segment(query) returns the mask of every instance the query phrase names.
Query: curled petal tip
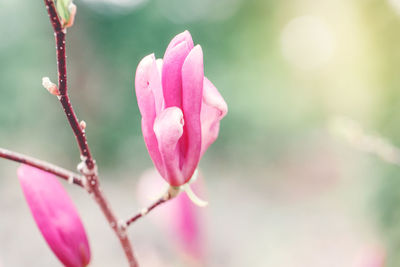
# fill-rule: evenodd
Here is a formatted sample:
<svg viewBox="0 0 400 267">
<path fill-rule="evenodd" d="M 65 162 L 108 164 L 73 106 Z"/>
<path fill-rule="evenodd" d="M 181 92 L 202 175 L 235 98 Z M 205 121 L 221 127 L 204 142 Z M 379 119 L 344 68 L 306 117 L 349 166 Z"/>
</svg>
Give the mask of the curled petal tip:
<svg viewBox="0 0 400 267">
<path fill-rule="evenodd" d="M 195 57 L 197 60 L 201 60 L 201 64 L 203 64 L 203 51 L 201 46 L 200 45 L 196 45 L 190 52 L 186 60 L 191 57 Z M 203 67 L 202 65 L 201 67 Z"/>
<path fill-rule="evenodd" d="M 168 141 L 168 143 L 172 142 L 176 142 L 181 136 L 183 132 L 184 121 L 183 116 L 182 110 L 176 107 L 171 107 L 166 109 L 159 114 L 156 119 L 154 125 L 154 131 L 158 139 L 163 139 L 164 141 Z"/>
<path fill-rule="evenodd" d="M 193 49 L 198 49 L 202 50 L 202 48 L 200 44 L 197 44 L 196 47 L 195 45 Z"/>
<path fill-rule="evenodd" d="M 189 31 L 187 30 L 185 30 L 185 31 L 177 35 L 172 39 L 167 48 L 165 54 L 167 54 L 167 52 L 176 46 L 183 42 L 186 42 L 188 45 L 189 49 L 192 49 L 194 45 L 192 37 Z"/>
<path fill-rule="evenodd" d="M 152 54 L 150 54 L 144 57 L 140 62 L 137 69 L 137 73 L 140 70 L 145 69 L 150 65 L 151 65 L 154 60 L 155 60 L 155 56 L 153 52 Z"/>
<path fill-rule="evenodd" d="M 158 146 L 161 156 L 165 174 L 163 177 L 167 180 L 169 184 L 174 186 L 178 186 L 183 183 L 182 173 L 180 169 L 180 153 L 179 149 L 178 142 L 181 137 L 183 133 L 183 127 L 184 123 L 182 111 L 176 107 L 171 107 L 162 111 L 157 117 L 154 123 L 154 131 L 158 142 Z"/>
<path fill-rule="evenodd" d="M 154 54 L 150 54 L 141 60 L 137 68 L 135 79 L 135 89 L 139 107 L 141 113 L 143 117 L 154 117 L 155 107 L 155 96 L 154 92 L 156 87 L 161 87 L 161 82 L 159 78 L 158 71 L 156 66 Z"/>
</svg>

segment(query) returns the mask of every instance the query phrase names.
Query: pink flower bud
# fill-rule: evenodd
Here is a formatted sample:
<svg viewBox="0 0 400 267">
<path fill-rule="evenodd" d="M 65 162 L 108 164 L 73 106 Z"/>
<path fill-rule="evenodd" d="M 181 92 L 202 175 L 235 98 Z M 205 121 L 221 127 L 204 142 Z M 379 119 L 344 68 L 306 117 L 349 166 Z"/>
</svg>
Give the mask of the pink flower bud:
<svg viewBox="0 0 400 267">
<path fill-rule="evenodd" d="M 83 267 L 88 265 L 90 260 L 90 250 L 85 230 L 75 207 L 67 193 L 54 175 L 27 165 L 22 165 L 18 170 L 18 177 L 27 202 L 38 227 L 46 241 L 54 253 L 63 264 L 68 267 Z"/>
<path fill-rule="evenodd" d="M 165 53 L 163 60 L 156 60 L 153 54 L 146 57 L 139 63 L 136 74 L 135 85 L 137 99 L 142 118 L 142 129 L 145 142 L 150 155 L 157 169 L 163 178 L 172 186 L 180 186 L 189 181 L 198 165 L 200 159 L 209 146 L 215 141 L 218 135 L 220 120 L 227 114 L 227 106 L 224 100 L 215 87 L 203 74 L 203 53 L 200 45 L 194 46 L 190 33 L 185 31 L 174 38 L 170 43 Z"/>
</svg>

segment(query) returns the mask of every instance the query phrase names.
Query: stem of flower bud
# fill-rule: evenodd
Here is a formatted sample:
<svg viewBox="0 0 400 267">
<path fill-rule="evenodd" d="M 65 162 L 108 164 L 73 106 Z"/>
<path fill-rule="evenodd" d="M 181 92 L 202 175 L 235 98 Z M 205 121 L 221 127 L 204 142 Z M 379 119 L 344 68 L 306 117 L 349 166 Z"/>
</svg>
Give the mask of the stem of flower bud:
<svg viewBox="0 0 400 267">
<path fill-rule="evenodd" d="M 28 165 L 42 170 L 53 174 L 63 179 L 68 181 L 69 183 L 73 183 L 79 186 L 83 187 L 85 178 L 80 175 L 67 170 L 55 165 L 48 162 L 44 161 L 22 154 L 2 148 L 0 148 L 0 158 L 2 158 L 10 160 Z"/>
</svg>

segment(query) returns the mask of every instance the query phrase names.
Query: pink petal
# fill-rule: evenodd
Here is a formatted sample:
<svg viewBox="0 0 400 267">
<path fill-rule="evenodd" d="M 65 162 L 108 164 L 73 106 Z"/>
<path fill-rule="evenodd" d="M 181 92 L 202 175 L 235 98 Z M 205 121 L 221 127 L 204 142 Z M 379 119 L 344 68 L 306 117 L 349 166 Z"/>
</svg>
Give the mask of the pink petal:
<svg viewBox="0 0 400 267">
<path fill-rule="evenodd" d="M 154 124 L 154 131 L 158 141 L 159 149 L 163 161 L 164 169 L 164 173 L 163 177 L 170 185 L 175 186 L 179 186 L 184 182 L 180 168 L 180 153 L 178 145 L 177 147 L 178 142 L 182 135 L 184 122 L 183 117 L 183 113 L 179 108 L 175 107 L 170 107 L 162 111 L 157 117 Z"/>
<path fill-rule="evenodd" d="M 154 112 L 154 107 L 157 113 L 161 110 L 163 103 L 162 87 L 161 82 L 161 78 L 154 55 L 155 54 L 151 54 L 142 59 L 138 66 L 136 73 L 135 82 L 135 86 L 138 103 L 140 111 L 143 117 L 155 117 Z"/>
<path fill-rule="evenodd" d="M 163 59 L 160 59 L 160 58 L 156 60 L 156 63 L 159 74 L 160 74 L 160 78 L 161 78 L 162 70 L 163 63 Z M 161 96 L 163 92 L 162 91 L 162 85 L 161 88 Z M 163 95 L 162 97 L 162 101 L 164 101 L 163 99 Z"/>
<path fill-rule="evenodd" d="M 164 57 L 162 69 L 162 83 L 163 91 L 165 106 L 166 108 L 174 106 L 181 108 L 182 106 L 182 77 L 181 73 L 183 64 L 185 59 L 190 51 L 190 47 L 186 41 L 184 41 L 167 51 Z"/>
<path fill-rule="evenodd" d="M 135 80 L 135 87 L 137 100 L 142 117 L 142 130 L 144 139 L 151 158 L 159 171 L 163 176 L 163 165 L 161 155 L 158 149 L 157 139 L 153 130 L 154 121 L 157 115 L 157 111 L 161 112 L 162 105 L 162 95 L 161 80 L 154 55 L 149 55 L 142 59 L 137 68 Z"/>
<path fill-rule="evenodd" d="M 179 44 L 183 42 L 186 42 L 188 45 L 190 51 L 194 46 L 193 41 L 190 33 L 187 30 L 177 35 L 172 39 L 167 48 L 164 56 L 173 48 Z"/>
<path fill-rule="evenodd" d="M 18 177 L 27 202 L 38 227 L 46 241 L 54 253 L 65 266 L 70 267 L 82 267 L 87 266 L 90 260 L 90 250 L 85 230 L 75 207 L 67 193 L 54 175 L 32 167 L 27 165 L 22 165 L 18 170 Z"/>
<path fill-rule="evenodd" d="M 183 174 L 186 182 L 191 178 L 198 164 L 200 158 L 201 142 L 201 129 L 200 114 L 202 103 L 204 74 L 203 69 L 203 53 L 201 47 L 198 45 L 192 49 L 192 50 L 187 57 L 182 68 L 182 84 L 183 88 L 182 93 L 182 104 L 185 122 L 184 133 L 181 143 L 181 149 L 184 153 Z"/>
<path fill-rule="evenodd" d="M 216 139 L 218 137 L 220 121 L 227 113 L 228 110 L 227 105 L 215 86 L 205 77 L 204 79 L 203 96 L 203 103 L 201 111 L 202 140 L 201 155 L 202 156 L 208 148 Z"/>
</svg>

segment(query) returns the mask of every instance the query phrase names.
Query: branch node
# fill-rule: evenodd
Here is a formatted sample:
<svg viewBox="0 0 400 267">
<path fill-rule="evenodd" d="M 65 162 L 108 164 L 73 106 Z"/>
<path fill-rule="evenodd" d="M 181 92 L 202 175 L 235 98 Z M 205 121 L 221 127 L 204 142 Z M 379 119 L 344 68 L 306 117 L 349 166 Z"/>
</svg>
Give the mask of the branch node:
<svg viewBox="0 0 400 267">
<path fill-rule="evenodd" d="M 87 161 L 87 157 L 81 155 L 81 160 L 82 160 L 77 166 L 77 170 L 86 177 L 93 176 L 97 176 L 98 172 L 98 169 L 96 164 L 93 165 L 95 166 L 91 169 L 88 168 Z M 94 159 L 93 162 L 95 163 Z"/>
<path fill-rule="evenodd" d="M 118 221 L 118 225 L 119 231 L 125 232 L 128 226 L 126 222 L 127 221 L 125 221 L 121 219 L 121 220 Z"/>
<path fill-rule="evenodd" d="M 73 174 L 72 176 L 71 174 L 68 178 L 68 182 L 69 184 L 73 184 L 74 180 Z"/>
<path fill-rule="evenodd" d="M 144 216 L 148 214 L 149 210 L 148 208 L 143 208 L 140 212 L 141 215 Z"/>
<path fill-rule="evenodd" d="M 163 197 L 164 201 L 165 200 L 171 199 L 175 197 L 181 192 L 182 188 L 180 186 L 178 187 L 170 186 L 168 190 L 164 196 Z"/>
</svg>

